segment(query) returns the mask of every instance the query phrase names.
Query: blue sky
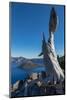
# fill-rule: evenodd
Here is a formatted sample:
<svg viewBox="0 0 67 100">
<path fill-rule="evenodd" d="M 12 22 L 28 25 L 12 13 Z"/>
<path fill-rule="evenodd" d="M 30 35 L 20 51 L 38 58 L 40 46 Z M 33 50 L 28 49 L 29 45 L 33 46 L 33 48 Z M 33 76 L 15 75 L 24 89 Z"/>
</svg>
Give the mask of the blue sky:
<svg viewBox="0 0 67 100">
<path fill-rule="evenodd" d="M 28 58 L 35 58 L 33 57 L 37 58 L 39 53 L 41 52 L 42 38 L 42 34 L 40 33 L 44 32 L 44 34 L 47 42 L 49 35 L 49 30 L 48 32 L 49 26 L 49 25 L 50 11 L 53 6 L 53 5 L 48 5 L 42 4 L 44 5 L 36 4 L 31 4 L 15 3 L 10 3 L 10 26 L 11 42 L 11 55 L 14 56 L 18 57 L 21 56 Z M 56 11 L 58 17 L 59 23 L 57 27 L 57 29 L 55 33 L 55 46 L 57 54 L 62 55 L 64 54 L 64 6 L 58 6 L 54 5 Z"/>
</svg>

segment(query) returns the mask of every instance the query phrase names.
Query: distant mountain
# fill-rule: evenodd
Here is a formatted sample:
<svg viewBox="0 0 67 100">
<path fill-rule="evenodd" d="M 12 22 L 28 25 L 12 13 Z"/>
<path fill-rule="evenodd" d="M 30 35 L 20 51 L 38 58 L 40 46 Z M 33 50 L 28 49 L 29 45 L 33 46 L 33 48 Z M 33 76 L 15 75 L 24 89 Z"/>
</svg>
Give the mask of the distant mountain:
<svg viewBox="0 0 67 100">
<path fill-rule="evenodd" d="M 41 58 L 37 58 L 29 59 L 22 57 L 12 57 L 11 59 L 11 63 L 14 64 L 12 65 L 17 64 L 15 65 L 21 68 L 26 68 L 24 69 L 29 68 L 27 69 L 32 68 L 39 66 L 44 66 L 43 61 L 43 59 Z M 59 63 L 62 69 L 65 69 L 65 58 L 64 60 L 65 56 L 63 56 L 61 57 L 57 56 Z"/>
<path fill-rule="evenodd" d="M 43 59 L 35 59 L 37 58 L 31 59 L 27 59 L 23 57 L 12 57 L 11 60 L 12 64 L 14 65 L 14 64 L 20 68 L 25 68 L 25 69 L 29 68 L 27 69 L 36 67 L 40 66 L 44 66 L 43 63 Z"/>
<path fill-rule="evenodd" d="M 27 62 L 28 59 L 27 59 L 23 57 L 12 57 L 11 59 L 11 63 L 14 64 L 16 64 L 18 66 L 25 62 Z"/>
</svg>

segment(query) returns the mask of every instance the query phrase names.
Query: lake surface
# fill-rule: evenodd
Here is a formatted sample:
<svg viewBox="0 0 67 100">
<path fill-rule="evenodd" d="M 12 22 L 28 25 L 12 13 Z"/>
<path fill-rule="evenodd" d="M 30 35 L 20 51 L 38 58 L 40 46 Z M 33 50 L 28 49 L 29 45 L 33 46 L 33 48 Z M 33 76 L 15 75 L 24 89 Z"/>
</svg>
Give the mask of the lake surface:
<svg viewBox="0 0 67 100">
<path fill-rule="evenodd" d="M 45 71 L 45 68 L 41 66 L 42 67 L 38 66 L 40 67 L 37 66 L 36 68 L 28 69 L 25 70 L 18 67 L 17 64 L 13 63 L 11 65 L 11 71 L 10 69 L 11 73 L 11 82 L 13 85 L 16 81 L 21 80 L 26 80 L 28 78 L 29 74 L 31 74 L 33 72 L 38 72 Z"/>
</svg>

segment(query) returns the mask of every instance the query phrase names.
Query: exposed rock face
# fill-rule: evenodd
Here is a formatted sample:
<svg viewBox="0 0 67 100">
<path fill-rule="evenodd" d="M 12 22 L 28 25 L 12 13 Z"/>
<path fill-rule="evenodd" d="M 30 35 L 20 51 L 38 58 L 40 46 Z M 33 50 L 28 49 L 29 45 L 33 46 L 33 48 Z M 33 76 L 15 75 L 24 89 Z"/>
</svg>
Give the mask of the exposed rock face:
<svg viewBox="0 0 67 100">
<path fill-rule="evenodd" d="M 23 80 L 19 80 L 17 81 L 13 84 L 12 84 L 11 88 L 11 92 L 13 92 L 19 89 L 20 90 L 23 85 L 24 81 Z"/>
<path fill-rule="evenodd" d="M 34 80 L 38 78 L 38 74 L 36 73 L 32 73 L 30 77 L 33 81 Z"/>
</svg>

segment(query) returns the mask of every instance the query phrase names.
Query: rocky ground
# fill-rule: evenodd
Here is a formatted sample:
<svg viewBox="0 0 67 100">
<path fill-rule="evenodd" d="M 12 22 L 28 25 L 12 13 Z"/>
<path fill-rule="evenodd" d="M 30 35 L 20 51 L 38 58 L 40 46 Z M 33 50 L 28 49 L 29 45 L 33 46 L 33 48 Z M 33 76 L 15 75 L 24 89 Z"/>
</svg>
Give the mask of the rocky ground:
<svg viewBox="0 0 67 100">
<path fill-rule="evenodd" d="M 32 80 L 28 79 L 28 81 L 27 79 L 24 83 L 21 79 L 21 81 L 17 81 L 13 86 L 12 85 L 10 90 L 11 92 L 11 97 L 24 97 L 37 96 L 41 96 L 54 95 L 61 95 L 65 94 L 65 91 L 64 84 L 60 83 L 59 85 L 59 83 L 55 84 L 51 84 L 50 81 L 48 84 L 44 84 L 46 83 L 40 80 L 36 80 L 38 79 Z"/>
</svg>

